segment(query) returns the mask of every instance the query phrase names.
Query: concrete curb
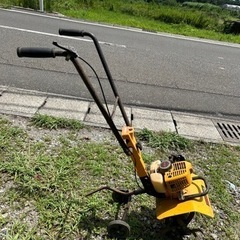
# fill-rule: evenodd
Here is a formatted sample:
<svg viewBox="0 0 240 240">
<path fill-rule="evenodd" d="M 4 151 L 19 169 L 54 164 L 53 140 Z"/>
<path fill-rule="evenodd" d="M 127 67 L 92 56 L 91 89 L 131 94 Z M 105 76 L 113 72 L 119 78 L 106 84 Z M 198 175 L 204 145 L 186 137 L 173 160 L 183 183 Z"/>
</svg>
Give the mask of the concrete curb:
<svg viewBox="0 0 240 240">
<path fill-rule="evenodd" d="M 36 113 L 79 120 L 83 122 L 84 124 L 108 128 L 108 125 L 94 102 L 84 99 L 73 97 L 28 90 L 4 86 L 0 86 L 0 113 L 5 114 L 16 115 L 26 117 L 33 117 Z M 145 128 L 154 131 L 168 131 L 175 132 L 187 138 L 219 143 L 224 143 L 224 142 L 240 145 L 240 122 L 235 121 L 223 120 L 230 126 L 236 127 L 235 136 L 232 137 L 226 136 L 221 126 L 222 119 L 208 117 L 201 115 L 188 114 L 181 112 L 160 110 L 130 106 L 127 106 L 125 109 L 128 116 L 133 116 L 133 126 L 138 130 Z M 120 129 L 125 125 L 118 108 L 114 117 L 114 121 L 117 127 Z M 109 104 L 110 110 L 113 106 Z"/>
</svg>

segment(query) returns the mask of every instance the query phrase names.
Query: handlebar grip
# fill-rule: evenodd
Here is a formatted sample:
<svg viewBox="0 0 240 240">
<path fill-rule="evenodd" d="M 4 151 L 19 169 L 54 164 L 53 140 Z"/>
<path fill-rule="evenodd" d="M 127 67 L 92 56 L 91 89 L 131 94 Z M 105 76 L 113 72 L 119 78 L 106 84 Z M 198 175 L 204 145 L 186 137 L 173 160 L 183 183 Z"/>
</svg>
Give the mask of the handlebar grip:
<svg viewBox="0 0 240 240">
<path fill-rule="evenodd" d="M 66 29 L 59 29 L 59 35 L 72 36 L 77 36 L 84 37 L 84 30 L 67 29 Z"/>
<path fill-rule="evenodd" d="M 64 51 L 56 51 L 53 49 L 49 48 L 45 48 L 27 47 L 18 47 L 17 49 L 17 53 L 18 57 L 22 57 L 39 58 L 55 58 L 57 56 L 63 56 Z"/>
</svg>

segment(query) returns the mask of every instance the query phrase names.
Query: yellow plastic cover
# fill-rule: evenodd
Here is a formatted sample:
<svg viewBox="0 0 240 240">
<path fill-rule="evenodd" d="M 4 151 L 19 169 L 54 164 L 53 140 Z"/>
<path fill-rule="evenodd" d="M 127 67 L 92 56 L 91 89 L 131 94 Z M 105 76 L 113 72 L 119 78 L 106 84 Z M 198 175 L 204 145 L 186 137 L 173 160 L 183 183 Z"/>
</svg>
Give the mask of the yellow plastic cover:
<svg viewBox="0 0 240 240">
<path fill-rule="evenodd" d="M 177 199 L 173 199 L 167 198 L 162 199 L 156 198 L 156 211 L 157 219 L 161 220 L 165 218 L 187 213 L 194 212 L 198 212 L 202 214 L 206 215 L 210 217 L 214 217 L 214 215 L 209 199 L 208 195 L 204 195 L 206 196 L 198 197 L 185 201 L 181 201 Z M 205 184 L 203 180 L 202 179 L 198 179 L 193 181 L 191 185 L 185 189 L 187 193 L 186 196 L 198 193 L 201 193 L 202 189 L 205 189 Z"/>
</svg>

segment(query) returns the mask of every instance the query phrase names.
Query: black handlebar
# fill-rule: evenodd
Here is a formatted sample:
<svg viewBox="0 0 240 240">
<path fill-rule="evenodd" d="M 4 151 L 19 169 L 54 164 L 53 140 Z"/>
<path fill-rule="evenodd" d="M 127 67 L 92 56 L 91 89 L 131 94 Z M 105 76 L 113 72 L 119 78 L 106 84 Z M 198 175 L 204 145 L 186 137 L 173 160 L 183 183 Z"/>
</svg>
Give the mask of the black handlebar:
<svg viewBox="0 0 240 240">
<path fill-rule="evenodd" d="M 54 58 L 57 56 L 66 56 L 66 51 L 56 50 L 52 48 L 45 48 L 27 47 L 21 47 L 23 48 L 18 47 L 17 49 L 17 53 L 18 57 L 22 57 L 39 58 Z"/>
<path fill-rule="evenodd" d="M 77 36 L 84 37 L 85 30 L 84 32 L 84 30 L 68 29 L 59 29 L 59 35 L 72 36 Z"/>
<path fill-rule="evenodd" d="M 17 48 L 17 53 L 18 57 L 43 58 L 54 58 L 58 56 L 65 56 L 67 60 L 71 60 L 89 91 L 99 108 L 108 124 L 112 130 L 114 134 L 124 151 L 128 155 L 132 155 L 128 147 L 123 139 L 120 134 L 109 113 L 107 112 L 94 88 L 89 80 L 89 79 L 78 62 L 78 54 L 71 48 L 67 48 L 58 44 L 57 42 L 53 42 L 53 45 L 61 49 L 56 50 L 52 48 L 45 48 L 27 47 Z M 94 43 L 109 81 L 110 84 L 117 101 L 117 105 L 118 105 L 122 113 L 124 119 L 127 126 L 131 126 L 118 94 L 113 80 L 107 64 L 98 41 L 92 33 L 86 32 L 83 30 L 63 29 L 59 29 L 59 34 L 62 35 L 75 36 L 84 37 L 86 36 L 91 38 Z"/>
</svg>

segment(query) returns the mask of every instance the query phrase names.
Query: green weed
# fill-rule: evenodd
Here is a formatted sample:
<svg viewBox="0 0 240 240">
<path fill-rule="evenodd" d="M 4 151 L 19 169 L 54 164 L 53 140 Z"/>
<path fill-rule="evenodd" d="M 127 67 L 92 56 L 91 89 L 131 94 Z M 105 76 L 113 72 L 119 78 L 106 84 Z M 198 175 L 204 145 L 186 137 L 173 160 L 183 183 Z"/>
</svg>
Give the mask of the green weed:
<svg viewBox="0 0 240 240">
<path fill-rule="evenodd" d="M 175 133 L 171 132 L 162 132 L 156 133 L 151 131 L 147 129 L 142 129 L 138 134 L 139 139 L 143 141 L 146 141 L 148 146 L 158 149 L 166 151 L 169 150 L 176 150 L 174 151 L 180 150 L 184 150 L 190 148 L 192 144 L 191 141 Z"/>
<path fill-rule="evenodd" d="M 31 120 L 32 124 L 33 124 L 38 127 L 49 129 L 56 129 L 63 128 L 77 130 L 83 128 L 83 124 L 79 121 L 78 120 L 62 118 L 45 115 L 36 114 Z"/>
</svg>

